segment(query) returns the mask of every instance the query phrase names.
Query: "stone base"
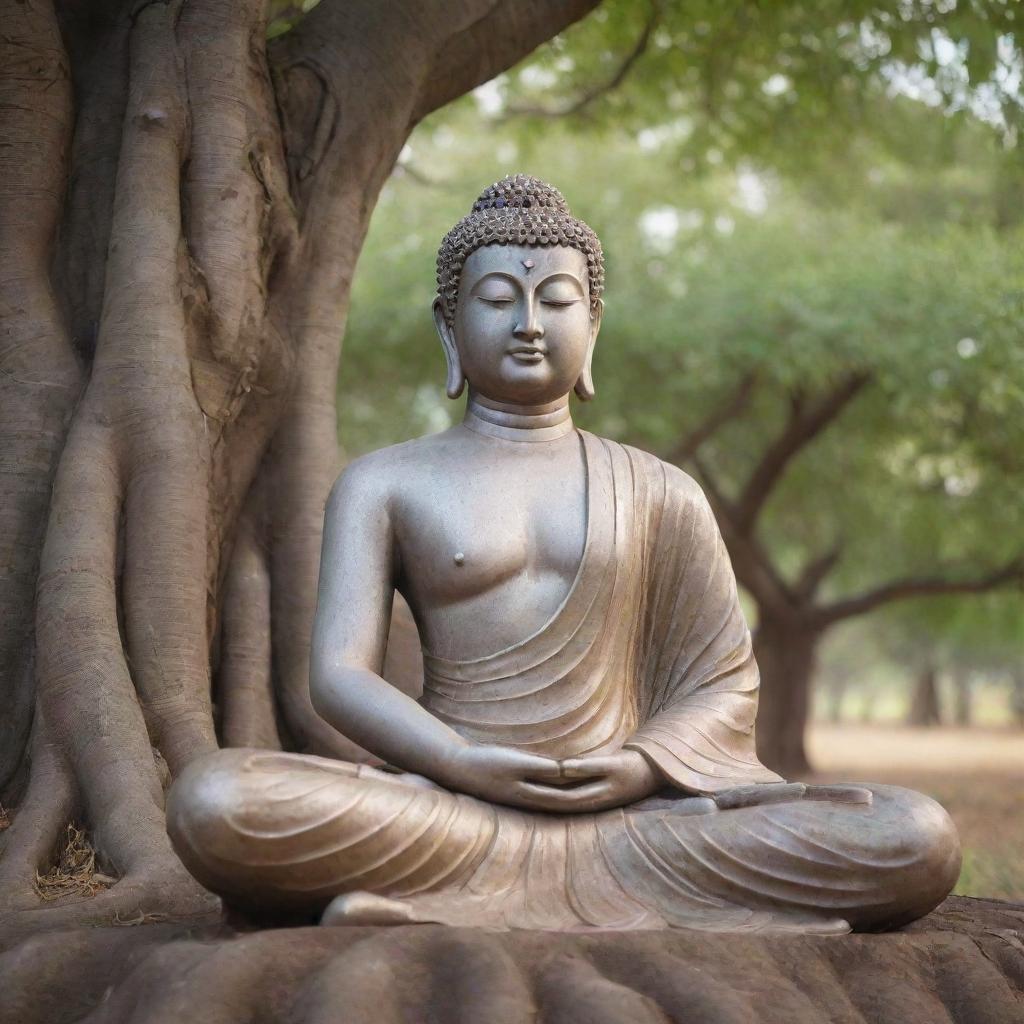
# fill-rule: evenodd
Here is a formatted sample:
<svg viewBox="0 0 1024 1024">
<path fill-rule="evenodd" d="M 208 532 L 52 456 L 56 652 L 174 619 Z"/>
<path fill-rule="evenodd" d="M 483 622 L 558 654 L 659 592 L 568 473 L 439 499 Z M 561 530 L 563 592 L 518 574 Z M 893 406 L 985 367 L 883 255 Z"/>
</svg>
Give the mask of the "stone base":
<svg viewBox="0 0 1024 1024">
<path fill-rule="evenodd" d="M 487 1022 L 491 1024 L 664 1024 L 668 1021 L 705 1024 L 1020 1024 L 1024 1021 L 1024 905 L 951 897 L 934 913 L 899 933 L 836 937 L 744 935 L 685 931 L 569 934 L 485 931 L 434 926 L 325 928 L 307 927 L 246 931 L 165 923 L 41 933 L 7 948 L 0 958 L 0 1024 L 229 1024 L 265 1022 L 307 1024 L 397 1024 L 401 1022 Z"/>
</svg>

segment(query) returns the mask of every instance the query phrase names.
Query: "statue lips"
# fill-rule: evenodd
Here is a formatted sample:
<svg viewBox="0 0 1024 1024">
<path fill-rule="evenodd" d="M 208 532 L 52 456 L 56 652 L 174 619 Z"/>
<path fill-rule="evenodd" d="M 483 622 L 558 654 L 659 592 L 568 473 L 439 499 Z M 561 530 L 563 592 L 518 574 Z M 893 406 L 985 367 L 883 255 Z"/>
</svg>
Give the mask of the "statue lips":
<svg viewBox="0 0 1024 1024">
<path fill-rule="evenodd" d="M 542 347 L 527 345 L 520 345 L 509 349 L 509 354 L 518 361 L 528 363 L 537 363 L 543 360 L 547 354 L 547 350 Z"/>
</svg>

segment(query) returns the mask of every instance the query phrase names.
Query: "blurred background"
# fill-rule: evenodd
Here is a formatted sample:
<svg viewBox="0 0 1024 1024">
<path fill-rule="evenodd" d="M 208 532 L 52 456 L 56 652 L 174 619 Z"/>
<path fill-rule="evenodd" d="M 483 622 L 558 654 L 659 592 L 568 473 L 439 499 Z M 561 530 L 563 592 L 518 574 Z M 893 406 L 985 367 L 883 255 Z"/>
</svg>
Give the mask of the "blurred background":
<svg viewBox="0 0 1024 1024">
<path fill-rule="evenodd" d="M 771 762 L 791 775 L 897 782 L 943 800 L 959 823 L 967 853 L 959 893 L 1024 898 L 1024 526 L 1024 167 L 1019 144 L 1022 60 L 1015 2 L 652 3 L 610 2 L 524 63 L 418 127 L 379 203 L 357 274 L 339 384 L 340 438 L 349 456 L 452 425 L 463 409 L 443 396 L 443 361 L 430 319 L 436 246 L 484 186 L 508 173 L 527 172 L 554 183 L 603 240 L 607 267 L 606 314 L 595 360 L 596 401 L 575 411 L 580 425 L 683 466 L 701 482 L 716 509 L 743 593 L 764 677 L 759 730 Z"/>
</svg>

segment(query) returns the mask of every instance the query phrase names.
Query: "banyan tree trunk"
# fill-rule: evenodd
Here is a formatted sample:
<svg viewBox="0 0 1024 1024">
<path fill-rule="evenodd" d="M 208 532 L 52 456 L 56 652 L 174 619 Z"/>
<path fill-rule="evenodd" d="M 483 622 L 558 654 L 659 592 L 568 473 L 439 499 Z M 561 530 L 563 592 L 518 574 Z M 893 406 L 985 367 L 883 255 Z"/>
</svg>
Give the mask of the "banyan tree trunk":
<svg viewBox="0 0 1024 1024">
<path fill-rule="evenodd" d="M 359 751 L 314 714 L 307 694 L 307 648 L 315 599 L 324 498 L 339 468 L 334 394 L 350 284 L 374 203 L 412 127 L 421 117 L 509 66 L 593 6 L 596 0 L 405 2 L 325 0 L 297 28 L 268 46 L 262 0 L 173 0 L 166 2 L 0 0 L 0 706 L 0 799 L 12 823 L 0 832 L 0 908 L 26 925 L 205 912 L 212 899 L 190 880 L 167 842 L 163 809 L 165 785 L 188 762 L 223 743 L 277 746 L 349 758 Z M 42 911 L 35 889 L 71 820 L 84 828 L 113 887 L 89 900 L 58 901 Z"/>
</svg>

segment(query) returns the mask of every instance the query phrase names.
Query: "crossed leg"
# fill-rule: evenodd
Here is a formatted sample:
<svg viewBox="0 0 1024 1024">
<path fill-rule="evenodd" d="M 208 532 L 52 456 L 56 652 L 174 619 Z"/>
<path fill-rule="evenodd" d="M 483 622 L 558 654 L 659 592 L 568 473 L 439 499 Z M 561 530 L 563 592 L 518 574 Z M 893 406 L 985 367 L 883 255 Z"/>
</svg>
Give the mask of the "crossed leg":
<svg viewBox="0 0 1024 1024">
<path fill-rule="evenodd" d="M 532 814 L 450 793 L 424 780 L 316 757 L 252 750 L 223 750 L 191 766 L 171 788 L 167 827 L 185 863 L 200 881 L 232 902 L 271 908 L 326 910 L 323 922 L 372 924 L 424 921 L 502 928 L 515 927 L 567 930 L 596 927 L 633 928 L 777 929 L 831 933 L 896 926 L 927 912 L 952 889 L 959 866 L 959 849 L 950 820 L 937 804 L 918 794 L 890 787 L 870 787 L 870 803 L 824 790 L 816 796 L 775 790 L 770 804 L 753 803 L 750 793 L 736 790 L 717 799 L 674 796 L 615 811 L 577 815 Z"/>
</svg>

